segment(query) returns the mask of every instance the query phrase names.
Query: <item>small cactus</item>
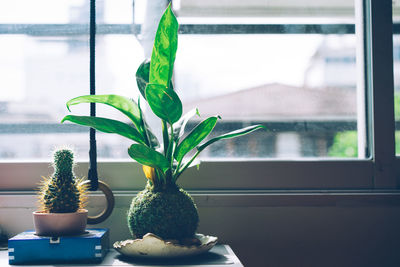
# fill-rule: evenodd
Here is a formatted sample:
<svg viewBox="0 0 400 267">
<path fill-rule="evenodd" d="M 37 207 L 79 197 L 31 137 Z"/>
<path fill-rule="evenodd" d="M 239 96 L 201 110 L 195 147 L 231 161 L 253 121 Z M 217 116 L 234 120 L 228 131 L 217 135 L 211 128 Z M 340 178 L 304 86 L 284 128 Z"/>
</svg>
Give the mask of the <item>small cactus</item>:
<svg viewBox="0 0 400 267">
<path fill-rule="evenodd" d="M 53 175 L 46 179 L 45 177 L 40 187 L 39 195 L 40 209 L 47 213 L 66 213 L 75 212 L 84 207 L 87 196 L 86 194 L 87 186 L 81 184 L 82 180 L 80 179 L 76 179 L 73 171 L 74 159 L 73 152 L 69 149 L 60 149 L 55 151 L 54 155 L 54 164 L 53 162 L 54 171 Z"/>
</svg>

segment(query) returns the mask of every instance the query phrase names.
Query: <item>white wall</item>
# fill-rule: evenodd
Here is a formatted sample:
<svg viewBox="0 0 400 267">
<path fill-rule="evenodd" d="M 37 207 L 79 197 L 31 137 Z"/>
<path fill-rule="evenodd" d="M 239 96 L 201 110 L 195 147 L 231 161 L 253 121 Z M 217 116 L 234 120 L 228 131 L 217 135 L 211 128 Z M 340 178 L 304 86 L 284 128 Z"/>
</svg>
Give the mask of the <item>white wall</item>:
<svg viewBox="0 0 400 267">
<path fill-rule="evenodd" d="M 199 233 L 219 236 L 220 242 L 230 244 L 242 262 L 246 267 L 285 266 L 400 266 L 400 196 L 393 193 L 372 194 L 342 193 L 317 194 L 295 193 L 256 193 L 250 194 L 221 193 L 217 194 L 192 194 L 198 206 L 200 215 Z M 0 196 L 0 226 L 11 235 L 33 227 L 31 213 L 35 208 L 35 196 L 30 194 L 9 195 L 3 192 Z M 98 226 L 111 228 L 111 242 L 130 238 L 126 222 L 126 212 L 133 193 L 116 193 L 116 206 L 111 217 Z M 95 207 L 88 207 L 93 211 L 103 205 L 102 197 L 94 196 L 90 203 L 96 203 Z"/>
</svg>

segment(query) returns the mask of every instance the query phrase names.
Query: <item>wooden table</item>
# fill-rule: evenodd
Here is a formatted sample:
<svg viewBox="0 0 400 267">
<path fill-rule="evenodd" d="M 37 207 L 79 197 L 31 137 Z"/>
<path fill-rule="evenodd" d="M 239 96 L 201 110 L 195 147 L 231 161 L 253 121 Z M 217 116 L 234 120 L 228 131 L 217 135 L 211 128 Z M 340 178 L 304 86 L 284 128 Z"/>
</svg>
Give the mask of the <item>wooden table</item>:
<svg viewBox="0 0 400 267">
<path fill-rule="evenodd" d="M 199 267 L 204 267 L 208 266 L 213 267 L 243 267 L 240 261 L 232 250 L 229 245 L 218 244 L 207 253 L 195 257 L 178 259 L 158 260 L 144 260 L 128 258 L 124 257 L 112 248 L 102 262 L 97 264 L 60 264 L 59 266 L 136 266 L 140 267 L 151 266 L 176 266 Z M 16 265 L 8 265 L 8 250 L 0 251 L 0 266 L 18 266 Z M 52 264 L 50 265 L 22 265 L 25 266 L 58 266 L 53 264 Z"/>
</svg>

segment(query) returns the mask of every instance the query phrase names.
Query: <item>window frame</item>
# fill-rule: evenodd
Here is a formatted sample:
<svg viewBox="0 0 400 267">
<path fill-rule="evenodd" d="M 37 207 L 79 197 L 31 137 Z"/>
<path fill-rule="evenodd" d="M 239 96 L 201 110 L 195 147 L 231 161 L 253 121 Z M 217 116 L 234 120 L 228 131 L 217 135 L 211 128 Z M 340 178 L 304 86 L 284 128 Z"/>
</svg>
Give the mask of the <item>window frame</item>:
<svg viewBox="0 0 400 267">
<path fill-rule="evenodd" d="M 200 166 L 199 171 L 194 168 L 190 169 L 181 178 L 179 183 L 189 190 L 342 190 L 397 190 L 397 178 L 400 171 L 400 161 L 395 157 L 394 124 L 394 96 L 393 71 L 384 70 L 393 70 L 392 15 L 392 0 L 356 0 L 356 9 L 360 11 L 358 15 L 356 24 L 363 38 L 362 50 L 365 78 L 365 99 L 363 107 L 366 119 L 366 143 L 370 149 L 369 153 L 370 157 L 366 159 L 328 159 L 275 160 L 267 159 L 228 160 L 205 160 Z M 0 161 L 0 191 L 24 191 L 36 188 L 41 176 L 45 176 L 51 173 L 49 162 L 39 161 L 24 162 L 8 161 Z M 130 161 L 115 161 L 109 160 L 98 162 L 99 179 L 109 183 L 112 189 L 120 191 L 142 189 L 145 181 L 139 164 Z M 88 162 L 78 162 L 77 175 L 82 176 L 87 176 Z M 0 25 L 0 31 L 5 28 Z"/>
</svg>

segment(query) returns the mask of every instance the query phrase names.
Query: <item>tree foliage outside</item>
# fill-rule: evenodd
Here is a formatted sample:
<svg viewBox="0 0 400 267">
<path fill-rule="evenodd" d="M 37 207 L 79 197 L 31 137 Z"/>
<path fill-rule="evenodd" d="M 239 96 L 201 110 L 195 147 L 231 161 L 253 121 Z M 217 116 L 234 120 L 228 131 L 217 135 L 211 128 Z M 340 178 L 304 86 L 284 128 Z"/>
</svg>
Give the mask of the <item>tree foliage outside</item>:
<svg viewBox="0 0 400 267">
<path fill-rule="evenodd" d="M 357 157 L 357 131 L 346 131 L 344 132 L 340 132 L 335 135 L 333 143 L 328 152 L 329 157 L 341 157 L 348 158 Z M 396 93 L 394 97 L 394 109 L 395 121 L 400 121 L 400 94 Z M 400 155 L 400 132 L 398 129 L 395 133 L 395 147 L 396 155 Z"/>
<path fill-rule="evenodd" d="M 352 158 L 356 157 L 358 156 L 357 137 L 357 131 L 346 131 L 344 132 L 339 132 L 335 135 L 332 146 L 330 148 L 327 154 L 331 157 Z"/>
<path fill-rule="evenodd" d="M 400 119 L 400 95 L 399 93 L 395 93 L 394 100 L 395 103 L 394 104 L 395 121 L 399 121 Z M 395 149 L 396 155 L 400 155 L 400 131 L 395 131 Z"/>
</svg>

